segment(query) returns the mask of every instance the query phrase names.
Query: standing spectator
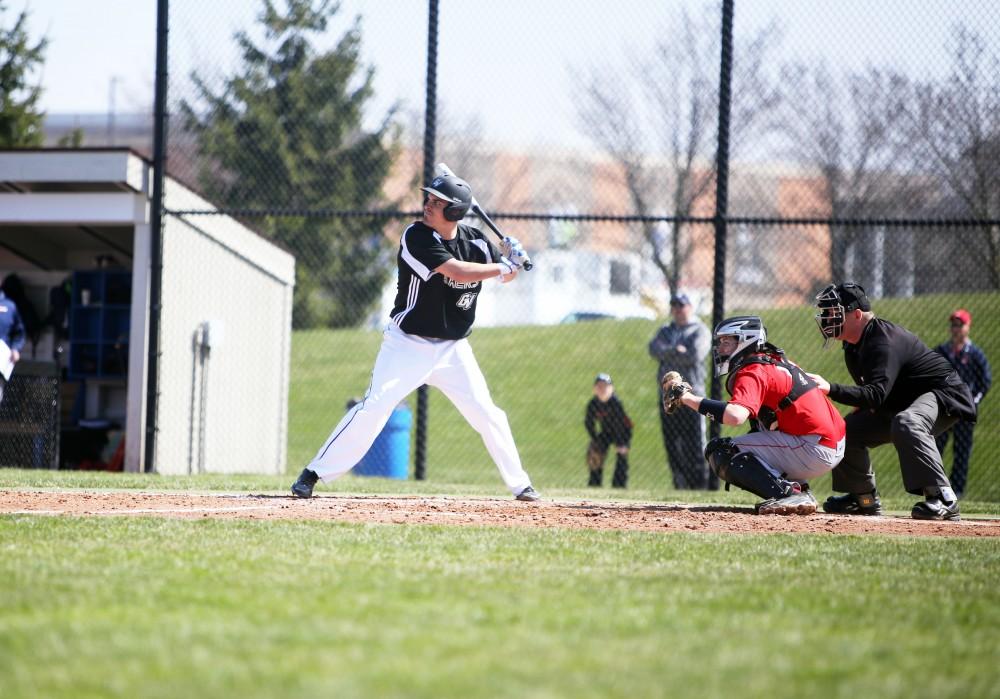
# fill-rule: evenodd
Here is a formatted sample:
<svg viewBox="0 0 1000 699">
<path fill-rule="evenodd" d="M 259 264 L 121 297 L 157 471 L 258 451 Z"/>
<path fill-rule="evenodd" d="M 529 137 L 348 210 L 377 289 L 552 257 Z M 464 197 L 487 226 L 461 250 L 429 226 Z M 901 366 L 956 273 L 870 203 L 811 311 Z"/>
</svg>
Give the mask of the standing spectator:
<svg viewBox="0 0 1000 699">
<path fill-rule="evenodd" d="M 20 352 L 25 342 L 25 329 L 16 304 L 8 298 L 0 286 L 0 341 L 5 345 L 0 347 L 0 403 L 2 401 L 8 379 L 8 370 L 20 360 Z M 9 349 L 9 357 L 6 355 Z"/>
<path fill-rule="evenodd" d="M 705 434 L 704 420 L 696 411 L 678 411 L 670 415 L 665 412 L 663 403 L 662 378 L 669 371 L 677 371 L 687 379 L 694 392 L 701 395 L 705 394 L 706 359 L 711 347 L 711 331 L 694 313 L 691 301 L 687 293 L 679 293 L 671 297 L 670 306 L 672 322 L 660 328 L 648 345 L 649 354 L 658 361 L 657 384 L 660 388 L 659 405 L 661 429 L 666 453 L 672 473 L 674 487 L 678 489 L 708 489 L 710 484 L 708 466 L 704 458 Z"/>
<path fill-rule="evenodd" d="M 966 309 L 958 309 L 950 315 L 951 340 L 938 346 L 935 350 L 948 360 L 969 388 L 977 407 L 991 387 L 991 367 L 983 351 L 970 340 L 971 315 Z M 958 422 L 952 428 L 941 433 L 936 439 L 938 448 L 943 457 L 950 433 L 953 434 L 953 465 L 950 479 L 957 497 L 963 497 L 967 482 L 969 462 L 972 453 L 974 423 Z"/>
<path fill-rule="evenodd" d="M 616 446 L 616 464 L 611 487 L 622 488 L 627 487 L 628 471 L 628 456 L 633 429 L 633 423 L 625 411 L 624 406 L 616 395 L 611 376 L 605 373 L 601 373 L 596 376 L 593 389 L 593 396 L 586 406 L 584 426 L 590 438 L 587 453 L 587 461 L 589 472 L 589 486 L 598 487 L 602 485 L 604 463 L 611 444 Z"/>
<path fill-rule="evenodd" d="M 846 417 L 847 441 L 844 458 L 833 472 L 832 489 L 846 494 L 829 497 L 822 507 L 827 513 L 877 515 L 882 514 L 868 448 L 892 442 L 898 455 L 904 488 L 908 493 L 925 496 L 911 508 L 913 519 L 959 520 L 959 503 L 944 468 L 934 437 L 961 420 L 975 423 L 978 411 L 968 388 L 951 365 L 907 329 L 874 315 L 864 288 L 853 282 L 827 285 L 815 298 L 819 310 L 816 319 L 827 346 L 831 340 L 842 340 L 845 363 L 855 385 L 831 384 L 819 375 L 809 375 L 832 400 L 858 408 Z"/>
</svg>

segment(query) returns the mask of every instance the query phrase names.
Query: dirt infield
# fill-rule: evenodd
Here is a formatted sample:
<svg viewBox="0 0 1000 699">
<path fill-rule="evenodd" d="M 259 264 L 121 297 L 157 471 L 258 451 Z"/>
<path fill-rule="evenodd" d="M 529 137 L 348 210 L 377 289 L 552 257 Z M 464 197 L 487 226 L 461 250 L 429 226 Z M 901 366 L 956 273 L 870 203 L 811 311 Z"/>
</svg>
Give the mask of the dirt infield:
<svg viewBox="0 0 1000 699">
<path fill-rule="evenodd" d="M 439 496 L 373 496 L 321 495 L 305 501 L 281 494 L 230 494 L 129 491 L 45 491 L 14 489 L 0 491 L 0 514 L 22 514 L 94 516 L 158 516 L 180 518 L 202 518 L 274 520 L 312 520 L 361 523 L 526 527 L 676 532 L 866 534 L 930 536 L 1000 537 L 1000 519 L 965 519 L 959 522 L 926 522 L 899 516 L 867 517 L 832 516 L 820 513 L 807 516 L 756 516 L 750 508 L 674 504 L 571 501 L 516 502 L 510 499 Z"/>
</svg>

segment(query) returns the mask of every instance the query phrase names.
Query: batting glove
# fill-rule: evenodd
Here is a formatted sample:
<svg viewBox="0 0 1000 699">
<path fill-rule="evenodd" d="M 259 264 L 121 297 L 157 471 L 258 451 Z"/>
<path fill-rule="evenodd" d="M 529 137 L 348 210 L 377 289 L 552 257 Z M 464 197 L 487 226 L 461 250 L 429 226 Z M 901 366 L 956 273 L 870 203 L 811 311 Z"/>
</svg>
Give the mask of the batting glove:
<svg viewBox="0 0 1000 699">
<path fill-rule="evenodd" d="M 501 279 L 515 273 L 519 268 L 519 266 L 514 264 L 510 259 L 502 256 L 499 262 L 500 267 L 500 271 L 499 275 Z"/>
<path fill-rule="evenodd" d="M 509 237 L 505 237 L 502 244 L 503 252 L 504 256 L 510 260 L 515 265 L 520 269 L 525 263 L 530 261 L 528 255 L 520 242 L 515 238 Z"/>
</svg>

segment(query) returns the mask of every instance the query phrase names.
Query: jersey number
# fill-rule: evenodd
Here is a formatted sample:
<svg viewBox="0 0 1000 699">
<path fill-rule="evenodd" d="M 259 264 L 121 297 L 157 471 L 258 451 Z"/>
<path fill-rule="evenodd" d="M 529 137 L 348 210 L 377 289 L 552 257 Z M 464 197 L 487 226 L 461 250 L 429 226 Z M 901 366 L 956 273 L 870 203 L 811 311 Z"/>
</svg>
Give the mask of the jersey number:
<svg viewBox="0 0 1000 699">
<path fill-rule="evenodd" d="M 477 294 L 473 293 L 465 293 L 460 296 L 456 303 L 456 306 L 464 310 L 469 310 L 472 306 Z"/>
</svg>

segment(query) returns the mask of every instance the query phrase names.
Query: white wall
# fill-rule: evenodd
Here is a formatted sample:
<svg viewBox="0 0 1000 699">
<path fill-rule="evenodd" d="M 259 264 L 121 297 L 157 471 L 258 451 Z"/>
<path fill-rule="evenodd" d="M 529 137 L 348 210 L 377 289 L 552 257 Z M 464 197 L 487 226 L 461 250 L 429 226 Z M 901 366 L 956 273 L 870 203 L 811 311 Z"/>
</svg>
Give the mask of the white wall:
<svg viewBox="0 0 1000 699">
<path fill-rule="evenodd" d="M 291 322 L 291 299 L 294 264 L 291 256 L 262 240 L 249 231 L 230 227 L 220 235 L 216 225 L 224 223 L 222 217 L 192 217 L 190 223 L 167 215 L 164 226 L 161 348 L 156 466 L 159 473 L 218 472 L 284 473 L 286 454 L 288 382 Z M 202 365 L 195 339 L 201 325 L 212 323 L 211 351 Z"/>
</svg>

